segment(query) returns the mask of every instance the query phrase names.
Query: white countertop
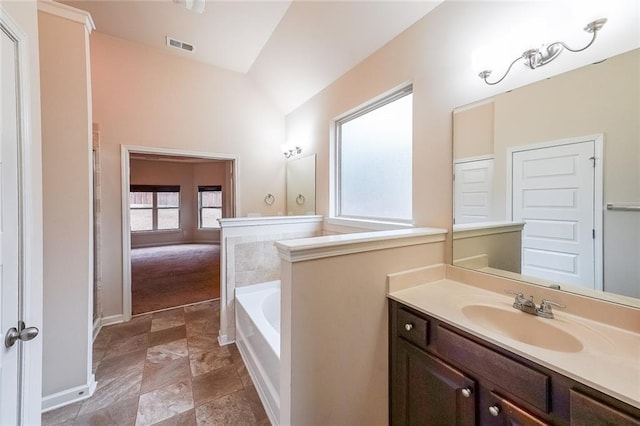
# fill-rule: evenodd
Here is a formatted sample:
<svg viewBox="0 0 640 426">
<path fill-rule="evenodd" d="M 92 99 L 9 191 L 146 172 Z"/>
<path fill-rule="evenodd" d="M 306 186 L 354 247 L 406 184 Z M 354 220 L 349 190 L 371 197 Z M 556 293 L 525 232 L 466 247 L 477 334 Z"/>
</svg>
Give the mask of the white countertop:
<svg viewBox="0 0 640 426">
<path fill-rule="evenodd" d="M 546 319 L 530 316 L 536 320 L 546 322 L 570 334 L 582 343 L 583 349 L 578 352 L 560 352 L 526 344 L 503 335 L 493 330 L 479 326 L 465 316 L 461 309 L 467 305 L 490 305 L 519 312 L 511 307 L 513 300 L 512 296 L 504 295 L 448 279 L 440 280 L 389 293 L 389 297 L 424 313 L 566 376 L 614 397 L 640 409 L 640 334 L 555 310 L 555 319 Z"/>
</svg>

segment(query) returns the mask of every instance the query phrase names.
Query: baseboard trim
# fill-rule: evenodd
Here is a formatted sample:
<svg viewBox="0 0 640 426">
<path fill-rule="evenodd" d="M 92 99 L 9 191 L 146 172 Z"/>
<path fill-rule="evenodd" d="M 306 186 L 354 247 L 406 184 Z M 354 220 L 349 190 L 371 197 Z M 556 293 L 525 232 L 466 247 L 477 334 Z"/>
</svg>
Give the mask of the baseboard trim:
<svg viewBox="0 0 640 426">
<path fill-rule="evenodd" d="M 97 386 L 94 374 L 91 375 L 87 384 L 75 387 L 46 396 L 42 398 L 42 413 L 54 410 L 73 403 L 87 399 L 93 395 Z"/>
<path fill-rule="evenodd" d="M 118 314 L 116 315 L 115 315 L 104 317 L 101 320 L 100 328 L 101 328 L 108 325 L 116 324 L 124 322 L 124 315 L 122 314 Z"/>
<path fill-rule="evenodd" d="M 196 240 L 194 241 L 178 241 L 172 242 L 170 241 L 154 243 L 140 244 L 132 245 L 131 249 L 144 248 L 148 248 L 168 246 L 177 245 L 202 244 L 220 245 L 220 240 Z"/>
<path fill-rule="evenodd" d="M 102 320 L 101 318 L 97 318 L 94 320 L 93 327 L 93 342 L 96 339 L 102 327 Z"/>
<path fill-rule="evenodd" d="M 220 346 L 225 346 L 231 344 L 235 342 L 235 340 L 230 340 L 226 334 L 219 334 L 218 338 L 218 342 Z"/>
</svg>

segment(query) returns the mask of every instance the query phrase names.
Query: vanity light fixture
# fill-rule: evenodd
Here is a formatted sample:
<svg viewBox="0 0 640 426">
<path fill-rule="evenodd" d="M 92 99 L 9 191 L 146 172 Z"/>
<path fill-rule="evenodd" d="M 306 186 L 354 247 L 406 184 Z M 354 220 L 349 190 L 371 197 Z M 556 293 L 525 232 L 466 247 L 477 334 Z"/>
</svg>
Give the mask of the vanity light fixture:
<svg viewBox="0 0 640 426">
<path fill-rule="evenodd" d="M 497 84 L 504 80 L 509 73 L 514 64 L 524 58 L 524 65 L 531 69 L 535 69 L 539 67 L 547 64 L 552 61 L 565 49 L 571 52 L 580 52 L 585 50 L 593 44 L 596 38 L 597 33 L 607 22 L 607 18 L 602 18 L 589 23 L 584 27 L 584 31 L 592 34 L 592 38 L 587 45 L 579 49 L 573 49 L 563 42 L 558 41 L 536 48 L 526 50 L 523 54 L 511 62 L 503 76 L 496 81 L 492 82 L 488 81 L 488 77 L 492 74 L 492 69 L 486 69 L 479 73 L 479 77 L 483 79 L 486 84 L 491 85 Z"/>
<path fill-rule="evenodd" d="M 207 0 L 173 0 L 174 2 L 175 3 L 180 5 L 184 7 L 189 10 L 199 14 L 202 14 L 204 10 L 205 6 L 205 1 Z"/>
<path fill-rule="evenodd" d="M 302 152 L 302 148 L 299 146 L 291 147 L 286 145 L 282 145 L 282 150 L 284 155 L 287 159 L 292 157 L 296 155 L 300 155 Z"/>
</svg>

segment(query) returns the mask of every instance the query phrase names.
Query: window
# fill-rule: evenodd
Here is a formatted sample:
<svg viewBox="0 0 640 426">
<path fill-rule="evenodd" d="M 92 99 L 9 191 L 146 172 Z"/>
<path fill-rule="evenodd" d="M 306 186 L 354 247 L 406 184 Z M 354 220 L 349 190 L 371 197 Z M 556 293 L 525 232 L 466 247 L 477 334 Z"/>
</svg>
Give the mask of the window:
<svg viewBox="0 0 640 426">
<path fill-rule="evenodd" d="M 171 230 L 180 228 L 180 186 L 135 185 L 131 185 L 129 195 L 130 217 L 131 232 L 141 231 Z"/>
<path fill-rule="evenodd" d="M 221 186 L 198 186 L 199 228 L 203 229 L 210 228 L 219 228 L 219 224 L 217 220 L 222 217 L 222 190 Z"/>
<path fill-rule="evenodd" d="M 400 222 L 412 222 L 412 87 L 409 86 L 367 106 L 341 119 L 336 122 L 337 159 L 336 213 L 339 217 Z"/>
</svg>

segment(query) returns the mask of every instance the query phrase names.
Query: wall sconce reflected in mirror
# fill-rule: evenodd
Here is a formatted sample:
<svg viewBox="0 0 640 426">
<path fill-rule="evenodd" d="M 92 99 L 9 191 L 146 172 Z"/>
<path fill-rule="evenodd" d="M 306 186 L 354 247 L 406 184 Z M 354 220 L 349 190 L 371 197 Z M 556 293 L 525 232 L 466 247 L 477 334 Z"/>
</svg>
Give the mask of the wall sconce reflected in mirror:
<svg viewBox="0 0 640 426">
<path fill-rule="evenodd" d="M 299 146 L 292 146 L 285 144 L 284 144 L 280 146 L 284 155 L 287 159 L 292 157 L 296 155 L 300 155 L 302 152 L 302 148 Z"/>
<path fill-rule="evenodd" d="M 602 18 L 589 23 L 584 27 L 584 31 L 593 35 L 588 44 L 579 49 L 573 49 L 562 41 L 558 41 L 536 48 L 529 49 L 522 53 L 522 55 L 513 60 L 502 77 L 495 81 L 491 82 L 487 80 L 492 75 L 492 70 L 488 68 L 481 71 L 478 75 L 488 85 L 494 85 L 499 83 L 504 80 L 511 70 L 515 63 L 522 59 L 525 66 L 531 69 L 535 69 L 539 67 L 547 64 L 554 60 L 564 49 L 575 53 L 583 51 L 590 47 L 595 41 L 597 33 L 607 22 L 607 18 Z"/>
<path fill-rule="evenodd" d="M 205 6 L 205 0 L 173 0 L 174 2 L 175 3 L 180 5 L 186 8 L 187 9 L 199 14 L 202 14 L 204 10 Z"/>
</svg>

